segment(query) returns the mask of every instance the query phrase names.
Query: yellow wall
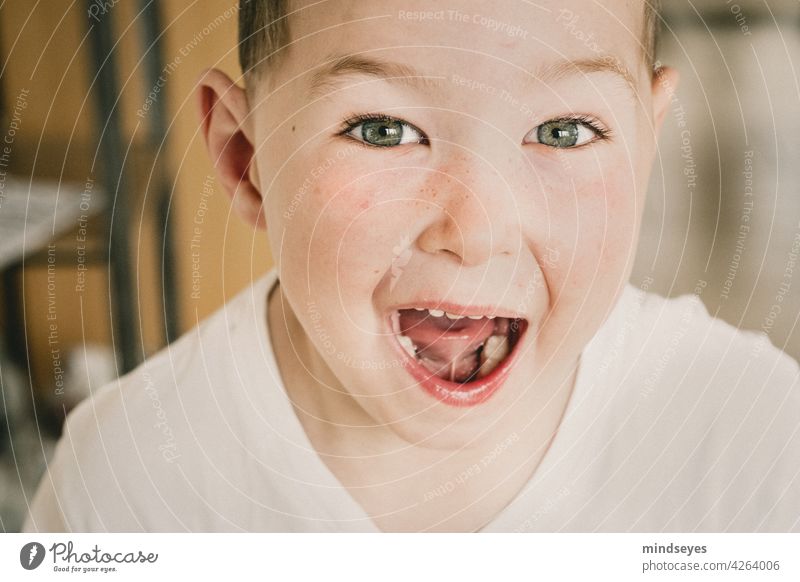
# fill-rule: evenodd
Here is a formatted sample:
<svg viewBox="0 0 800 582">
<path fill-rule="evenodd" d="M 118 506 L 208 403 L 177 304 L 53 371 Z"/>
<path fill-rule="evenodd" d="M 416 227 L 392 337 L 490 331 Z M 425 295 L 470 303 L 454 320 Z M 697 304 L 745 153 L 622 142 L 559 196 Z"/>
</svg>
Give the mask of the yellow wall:
<svg viewBox="0 0 800 582">
<path fill-rule="evenodd" d="M 165 85 L 156 99 L 164 99 L 169 127 L 163 151 L 145 147 L 144 140 L 148 114 L 136 115 L 143 107 L 151 87 L 143 80 L 141 29 L 137 20 L 138 2 L 99 3 L 110 7 L 103 18 L 112 18 L 117 44 L 115 49 L 121 92 L 120 109 L 129 156 L 126 167 L 138 193 L 130 236 L 144 351 L 151 353 L 163 345 L 159 278 L 160 258 L 154 235 L 152 187 L 147 184 L 155 155 L 163 160 L 174 184 L 172 210 L 181 329 L 186 331 L 272 265 L 263 233 L 256 234 L 229 211 L 228 200 L 217 184 L 199 132 L 194 90 L 199 75 L 205 67 L 216 66 L 237 77 L 235 0 L 206 0 L 192 2 L 162 1 L 163 47 Z M 96 120 L 96 94 L 88 92 L 92 76 L 91 44 L 86 36 L 90 22 L 84 3 L 65 0 L 38 2 L 11 0 L 0 9 L 0 34 L 2 39 L 3 87 L 7 109 L 23 89 L 28 90 L 27 103 L 11 157 L 11 168 L 14 173 L 84 183 L 88 179 L 102 180 L 102 167 L 91 169 L 99 126 Z M 55 280 L 59 347 L 63 352 L 84 342 L 109 343 L 108 269 L 103 263 L 92 267 L 84 293 L 76 293 L 75 230 L 58 240 Z M 54 375 L 47 342 L 47 269 L 30 263 L 25 270 L 24 289 L 28 351 L 32 359 L 35 385 L 46 394 L 54 387 Z M 193 252 L 202 277 L 199 290 L 193 286 Z M 89 222 L 90 234 L 103 232 L 98 221 Z M 107 254 L 107 242 L 99 239 L 99 251 Z"/>
</svg>

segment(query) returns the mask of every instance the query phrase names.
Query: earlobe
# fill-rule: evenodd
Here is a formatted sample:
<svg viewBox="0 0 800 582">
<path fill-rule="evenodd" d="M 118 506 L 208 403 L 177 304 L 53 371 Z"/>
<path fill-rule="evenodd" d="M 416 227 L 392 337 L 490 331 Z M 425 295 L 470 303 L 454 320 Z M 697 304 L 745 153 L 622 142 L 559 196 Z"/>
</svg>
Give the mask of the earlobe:
<svg viewBox="0 0 800 582">
<path fill-rule="evenodd" d="M 231 199 L 235 210 L 244 220 L 258 228 L 265 228 L 262 206 L 263 201 L 254 166 L 254 145 L 249 120 L 249 108 L 244 90 L 238 86 L 224 73 L 216 69 L 211 69 L 204 72 L 198 83 L 197 95 L 201 121 L 201 127 L 208 151 L 217 173 L 218 179 Z"/>
<path fill-rule="evenodd" d="M 678 85 L 680 77 L 679 73 L 676 69 L 669 67 L 661 67 L 653 74 L 652 86 L 653 122 L 656 136 L 659 135 L 665 117 Z"/>
</svg>

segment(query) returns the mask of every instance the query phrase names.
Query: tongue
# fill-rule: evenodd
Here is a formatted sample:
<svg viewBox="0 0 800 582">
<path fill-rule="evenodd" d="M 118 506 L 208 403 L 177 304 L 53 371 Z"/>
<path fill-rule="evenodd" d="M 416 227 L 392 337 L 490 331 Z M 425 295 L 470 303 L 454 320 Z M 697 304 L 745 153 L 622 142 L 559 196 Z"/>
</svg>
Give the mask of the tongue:
<svg viewBox="0 0 800 582">
<path fill-rule="evenodd" d="M 425 311 L 401 310 L 399 321 L 401 333 L 410 338 L 418 349 L 417 353 L 420 360 L 429 370 L 438 376 L 453 381 L 464 381 L 477 369 L 479 362 L 476 350 L 490 336 L 495 332 L 495 321 L 484 318 L 476 320 L 466 318 L 451 320 L 446 317 L 432 317 Z"/>
</svg>

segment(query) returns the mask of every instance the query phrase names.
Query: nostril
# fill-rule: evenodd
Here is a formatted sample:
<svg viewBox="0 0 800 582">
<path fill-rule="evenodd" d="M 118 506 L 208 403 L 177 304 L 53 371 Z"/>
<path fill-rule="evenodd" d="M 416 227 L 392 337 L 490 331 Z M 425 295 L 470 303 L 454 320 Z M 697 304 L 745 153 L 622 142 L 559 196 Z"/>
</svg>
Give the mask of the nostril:
<svg viewBox="0 0 800 582">
<path fill-rule="evenodd" d="M 443 254 L 448 255 L 458 262 L 458 263 L 462 267 L 464 262 L 462 257 L 456 252 L 446 248 L 442 248 L 438 252 Z"/>
</svg>

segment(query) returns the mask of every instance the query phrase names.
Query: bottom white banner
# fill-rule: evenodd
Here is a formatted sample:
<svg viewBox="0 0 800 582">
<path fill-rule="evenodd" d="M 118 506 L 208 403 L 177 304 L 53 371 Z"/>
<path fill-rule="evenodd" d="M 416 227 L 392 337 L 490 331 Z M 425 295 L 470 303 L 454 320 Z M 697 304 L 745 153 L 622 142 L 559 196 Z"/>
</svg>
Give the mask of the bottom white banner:
<svg viewBox="0 0 800 582">
<path fill-rule="evenodd" d="M 457 581 L 608 580 L 707 580 L 800 581 L 800 534 L 309 534 L 5 534 L 0 537 L 0 580 L 92 579 L 97 580 L 186 580 L 189 575 L 205 580 L 216 576 L 232 580 L 331 581 Z"/>
</svg>

